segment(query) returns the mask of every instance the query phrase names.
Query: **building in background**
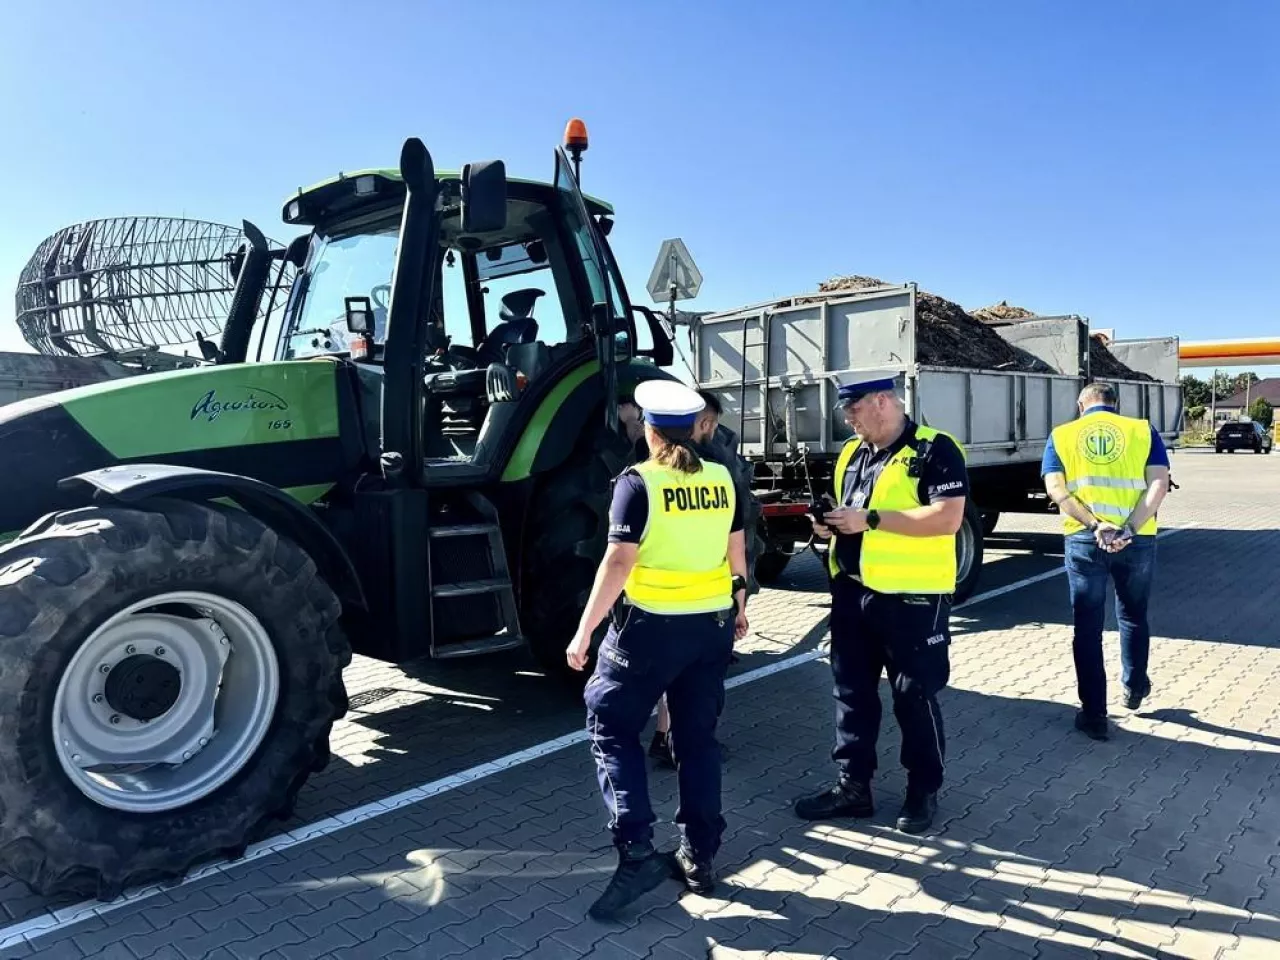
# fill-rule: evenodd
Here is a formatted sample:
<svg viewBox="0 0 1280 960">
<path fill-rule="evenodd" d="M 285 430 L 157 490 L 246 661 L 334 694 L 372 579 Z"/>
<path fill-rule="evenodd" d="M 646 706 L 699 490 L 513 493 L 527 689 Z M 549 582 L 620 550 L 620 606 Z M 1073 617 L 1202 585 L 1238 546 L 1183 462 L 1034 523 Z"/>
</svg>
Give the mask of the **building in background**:
<svg viewBox="0 0 1280 960">
<path fill-rule="evenodd" d="M 1280 378 L 1267 378 L 1255 382 L 1246 390 L 1240 391 L 1229 397 L 1219 399 L 1216 404 L 1215 422 L 1220 423 L 1225 421 L 1238 420 L 1247 415 L 1248 407 L 1260 398 L 1266 399 L 1273 409 L 1280 408 Z"/>
</svg>

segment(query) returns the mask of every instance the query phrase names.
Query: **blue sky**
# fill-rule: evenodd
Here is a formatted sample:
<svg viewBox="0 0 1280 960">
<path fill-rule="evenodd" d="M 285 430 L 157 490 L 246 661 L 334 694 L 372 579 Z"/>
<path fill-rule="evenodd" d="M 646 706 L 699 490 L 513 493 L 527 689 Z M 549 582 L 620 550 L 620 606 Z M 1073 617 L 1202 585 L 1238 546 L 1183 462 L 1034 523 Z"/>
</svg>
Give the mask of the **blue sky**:
<svg viewBox="0 0 1280 960">
<path fill-rule="evenodd" d="M 8 134 L 0 159 L 4 215 L 0 238 L 0 348 L 21 345 L 11 314 L 17 273 L 41 239 L 63 225 L 94 217 L 133 214 L 179 215 L 235 223 L 246 216 L 278 239 L 292 235 L 279 222 L 280 202 L 291 189 L 345 169 L 394 164 L 405 136 L 423 137 L 441 167 L 500 156 L 513 174 L 546 178 L 566 119 L 581 115 L 592 132 L 583 185 L 619 208 L 613 240 L 634 295 L 640 294 L 661 239 L 683 236 L 706 277 L 696 308 L 714 309 L 806 290 L 836 272 L 857 272 L 919 284 L 971 308 L 1005 298 L 1041 313 L 1077 312 L 1124 337 L 1176 334 L 1186 339 L 1280 334 L 1280 197 L 1275 172 L 1280 150 L 1280 4 L 1257 2 L 969 2 L 650 3 L 468 4 L 434 2 L 217 4 L 67 1 L 9 6 L 0 66 L 0 125 Z"/>
</svg>

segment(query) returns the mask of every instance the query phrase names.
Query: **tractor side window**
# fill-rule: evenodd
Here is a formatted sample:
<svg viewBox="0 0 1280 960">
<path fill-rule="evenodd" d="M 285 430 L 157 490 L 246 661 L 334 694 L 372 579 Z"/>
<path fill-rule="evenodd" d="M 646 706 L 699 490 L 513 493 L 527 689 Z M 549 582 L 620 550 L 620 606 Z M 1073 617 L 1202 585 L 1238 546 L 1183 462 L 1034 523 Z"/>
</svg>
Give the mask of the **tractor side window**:
<svg viewBox="0 0 1280 960">
<path fill-rule="evenodd" d="M 443 310 L 444 329 L 452 345 L 474 347 L 462 263 L 462 251 L 452 248 L 447 251 L 443 261 L 440 288 L 441 301 L 436 312 Z"/>
<path fill-rule="evenodd" d="M 548 345 L 560 344 L 568 340 L 568 331 L 551 267 L 541 241 L 534 240 L 492 249 L 477 256 L 477 270 L 483 295 L 486 331 L 492 333 L 500 324 L 518 322 L 530 316 L 537 325 L 534 338 Z"/>
</svg>

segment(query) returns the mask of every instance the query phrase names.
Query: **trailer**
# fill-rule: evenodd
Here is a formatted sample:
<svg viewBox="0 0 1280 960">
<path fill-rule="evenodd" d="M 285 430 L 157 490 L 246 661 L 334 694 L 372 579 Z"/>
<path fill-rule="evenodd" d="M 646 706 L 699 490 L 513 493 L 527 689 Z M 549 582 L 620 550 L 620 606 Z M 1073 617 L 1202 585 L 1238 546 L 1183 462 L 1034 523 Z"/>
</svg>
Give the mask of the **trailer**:
<svg viewBox="0 0 1280 960">
<path fill-rule="evenodd" d="M 901 376 L 908 414 L 918 422 L 953 434 L 965 448 L 971 483 L 970 502 L 957 541 L 959 569 L 956 600 L 972 595 L 980 579 L 984 541 L 1004 512 L 1056 513 L 1044 491 L 1038 467 L 1052 428 L 1075 417 L 1078 392 L 1089 379 L 1089 323 L 1076 315 L 1037 318 L 995 328 L 1003 338 L 1043 361 L 1051 372 L 975 368 L 918 362 L 916 337 L 917 286 L 910 282 L 824 296 L 803 295 L 701 316 L 689 326 L 697 386 L 716 394 L 725 409 L 721 422 L 738 433 L 741 453 L 752 463 L 767 549 L 756 565 L 761 583 L 777 578 L 793 554 L 815 545 L 805 510 L 814 495 L 830 490 L 835 458 L 852 431 L 834 409 L 838 376 L 873 370 L 896 370 Z M 1174 381 L 1116 380 L 1122 412 L 1150 420 L 1171 448 L 1176 442 L 1182 414 L 1182 388 Z"/>
<path fill-rule="evenodd" d="M 50 356 L 32 353 L 14 352 L 0 352 L 0 406 L 47 394 L 133 375 L 139 371 L 108 359 L 70 356 Z"/>
</svg>

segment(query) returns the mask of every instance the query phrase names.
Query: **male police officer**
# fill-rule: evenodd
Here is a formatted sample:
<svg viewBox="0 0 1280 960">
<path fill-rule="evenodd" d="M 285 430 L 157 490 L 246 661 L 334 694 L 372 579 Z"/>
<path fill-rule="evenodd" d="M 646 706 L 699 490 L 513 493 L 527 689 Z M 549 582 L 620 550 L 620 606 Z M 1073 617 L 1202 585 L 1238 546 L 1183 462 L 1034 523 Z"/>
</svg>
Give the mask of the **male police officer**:
<svg viewBox="0 0 1280 960">
<path fill-rule="evenodd" d="M 724 681 L 734 638 L 746 634 L 746 561 L 741 509 L 727 468 L 699 458 L 691 442 L 695 418 L 705 401 L 682 383 L 654 380 L 637 385 L 636 401 L 644 410 L 647 460 L 623 472 L 614 486 L 608 546 L 577 631 L 565 654 L 573 669 L 584 669 L 594 630 L 611 610 L 615 611 L 585 691 L 588 730 L 620 863 L 612 879 L 589 912 L 596 919 L 608 919 L 670 875 L 681 879 L 692 891 L 707 895 L 714 887 L 712 863 L 722 838 L 720 757 L 714 733 L 724 701 Z M 654 815 L 649 799 L 645 763 L 639 736 L 664 690 L 669 700 L 680 803 L 676 817 L 684 842 L 670 857 L 657 853 L 652 846 Z"/>
<path fill-rule="evenodd" d="M 837 507 L 813 522 L 817 536 L 835 538 L 828 552 L 832 594 L 831 657 L 836 702 L 836 743 L 832 756 L 841 769 L 838 781 L 828 790 L 797 801 L 794 812 L 803 819 L 816 820 L 840 816 L 867 817 L 875 812 L 870 784 L 877 762 L 876 744 L 881 716 L 878 686 L 882 670 L 888 673 L 895 714 L 902 731 L 901 760 L 908 773 L 907 794 L 896 823 L 901 831 L 920 834 L 932 825 L 943 775 L 945 748 L 942 717 L 935 695 L 949 682 L 949 612 L 957 574 L 955 535 L 962 523 L 969 484 L 960 444 L 943 431 L 916 424 L 906 414 L 891 373 L 859 377 L 838 387 L 838 405 L 854 433 L 838 457 L 833 478 Z"/>
<path fill-rule="evenodd" d="M 1155 567 L 1156 512 L 1169 488 L 1169 460 L 1160 436 L 1147 420 L 1118 415 L 1116 388 L 1106 383 L 1091 383 L 1082 390 L 1078 400 L 1079 418 L 1054 429 L 1045 448 L 1042 469 L 1047 493 L 1063 513 L 1066 567 L 1074 621 L 1073 651 L 1081 709 L 1075 719 L 1076 728 L 1095 740 L 1107 739 L 1106 680 L 1102 643 L 1107 576 L 1114 581 L 1126 708 L 1137 709 L 1152 688 L 1147 672 L 1150 637 L 1146 610 Z"/>
</svg>

